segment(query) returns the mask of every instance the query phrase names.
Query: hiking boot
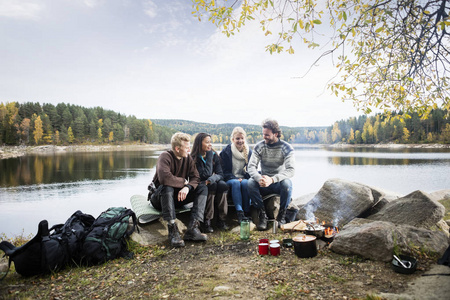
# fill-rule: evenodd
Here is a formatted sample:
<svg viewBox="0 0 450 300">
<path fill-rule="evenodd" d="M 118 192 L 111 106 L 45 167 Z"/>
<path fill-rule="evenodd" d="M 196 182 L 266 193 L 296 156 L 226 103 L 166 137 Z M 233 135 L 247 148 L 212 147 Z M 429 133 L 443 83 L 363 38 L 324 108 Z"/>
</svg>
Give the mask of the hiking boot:
<svg viewBox="0 0 450 300">
<path fill-rule="evenodd" d="M 184 241 L 181 239 L 179 231 L 176 223 L 172 224 L 168 224 L 168 232 L 169 230 L 168 238 L 170 243 L 172 247 L 184 247 L 185 245 Z"/>
<path fill-rule="evenodd" d="M 244 218 L 245 220 L 245 215 L 243 211 L 237 211 L 236 214 L 237 212 L 237 217 L 239 225 L 241 223 Z"/>
<path fill-rule="evenodd" d="M 259 218 L 259 219 L 257 226 L 257 230 L 262 231 L 263 231 L 267 229 L 267 218 L 264 207 L 263 209 L 260 209 L 258 214 Z"/>
<path fill-rule="evenodd" d="M 229 230 L 229 226 L 225 223 L 225 221 L 219 219 L 217 222 L 217 228 L 220 230 L 225 230 L 223 231 Z"/>
<path fill-rule="evenodd" d="M 206 219 L 202 224 L 201 222 L 200 228 L 201 232 L 206 233 L 213 233 L 214 230 L 213 229 L 211 225 L 211 221 L 210 219 Z"/>
<path fill-rule="evenodd" d="M 286 209 L 280 209 L 277 217 L 278 225 L 279 228 L 282 225 L 286 224 Z"/>
<path fill-rule="evenodd" d="M 184 235 L 184 240 L 201 241 L 205 241 L 208 239 L 207 238 L 206 234 L 202 234 L 199 229 L 199 221 L 197 220 L 191 220 L 189 224 L 188 228 Z"/>
</svg>

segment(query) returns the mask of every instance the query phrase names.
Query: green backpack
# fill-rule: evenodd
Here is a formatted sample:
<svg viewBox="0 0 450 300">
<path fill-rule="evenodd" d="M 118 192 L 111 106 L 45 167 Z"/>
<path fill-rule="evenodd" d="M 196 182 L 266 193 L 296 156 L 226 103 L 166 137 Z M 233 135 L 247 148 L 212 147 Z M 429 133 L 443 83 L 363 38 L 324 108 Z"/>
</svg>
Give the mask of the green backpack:
<svg viewBox="0 0 450 300">
<path fill-rule="evenodd" d="M 91 265 L 104 263 L 104 262 L 120 257 L 132 258 L 133 254 L 128 249 L 126 240 L 133 232 L 136 227 L 137 229 L 137 221 L 135 213 L 130 209 L 123 207 L 112 207 L 100 214 L 89 230 L 83 243 L 81 254 L 82 258 L 82 263 L 86 263 Z M 129 231 L 128 229 L 130 217 L 131 217 L 133 222 L 132 227 Z"/>
</svg>

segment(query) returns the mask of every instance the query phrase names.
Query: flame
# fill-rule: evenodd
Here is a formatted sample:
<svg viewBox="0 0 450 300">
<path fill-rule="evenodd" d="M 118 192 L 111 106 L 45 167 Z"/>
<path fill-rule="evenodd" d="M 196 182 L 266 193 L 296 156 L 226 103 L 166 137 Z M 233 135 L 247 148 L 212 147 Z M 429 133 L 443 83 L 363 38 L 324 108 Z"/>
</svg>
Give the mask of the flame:
<svg viewBox="0 0 450 300">
<path fill-rule="evenodd" d="M 338 227 L 326 227 L 324 230 L 325 237 L 326 236 L 332 236 L 338 233 L 339 233 L 339 231 Z"/>
</svg>

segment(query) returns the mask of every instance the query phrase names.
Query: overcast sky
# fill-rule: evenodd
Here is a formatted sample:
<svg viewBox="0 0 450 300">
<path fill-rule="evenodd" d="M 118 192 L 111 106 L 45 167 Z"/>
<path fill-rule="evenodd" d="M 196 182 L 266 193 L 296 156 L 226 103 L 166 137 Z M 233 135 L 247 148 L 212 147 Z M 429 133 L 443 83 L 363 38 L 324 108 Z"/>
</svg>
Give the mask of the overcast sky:
<svg viewBox="0 0 450 300">
<path fill-rule="evenodd" d="M 0 0 L 0 102 L 14 102 L 67 103 L 90 107 L 100 106 L 123 114 L 150 119 L 183 119 L 211 123 L 235 123 L 258 124 L 267 117 L 277 119 L 282 126 L 330 126 L 335 121 L 361 115 L 351 104 L 342 102 L 325 89 L 327 82 L 336 71 L 329 59 L 322 60 L 306 77 L 301 78 L 322 51 L 297 48 L 295 54 L 269 54 L 263 47 L 271 42 L 263 33 L 256 22 L 229 39 L 207 21 L 200 22 L 191 15 L 191 0 Z"/>
</svg>

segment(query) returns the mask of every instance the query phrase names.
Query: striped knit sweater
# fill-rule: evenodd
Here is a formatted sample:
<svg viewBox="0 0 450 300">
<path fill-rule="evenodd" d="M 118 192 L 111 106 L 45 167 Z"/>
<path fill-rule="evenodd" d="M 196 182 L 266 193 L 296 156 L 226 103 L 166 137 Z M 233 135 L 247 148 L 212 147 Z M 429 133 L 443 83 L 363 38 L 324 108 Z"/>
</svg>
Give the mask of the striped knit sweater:
<svg viewBox="0 0 450 300">
<path fill-rule="evenodd" d="M 263 175 L 271 176 L 275 182 L 279 182 L 287 178 L 292 178 L 295 173 L 295 159 L 293 147 L 285 141 L 279 140 L 278 142 L 271 144 L 266 144 L 264 140 L 256 144 L 250 159 L 248 167 L 248 172 L 253 179 L 259 182 Z M 261 162 L 261 175 L 258 171 L 258 166 Z"/>
</svg>

